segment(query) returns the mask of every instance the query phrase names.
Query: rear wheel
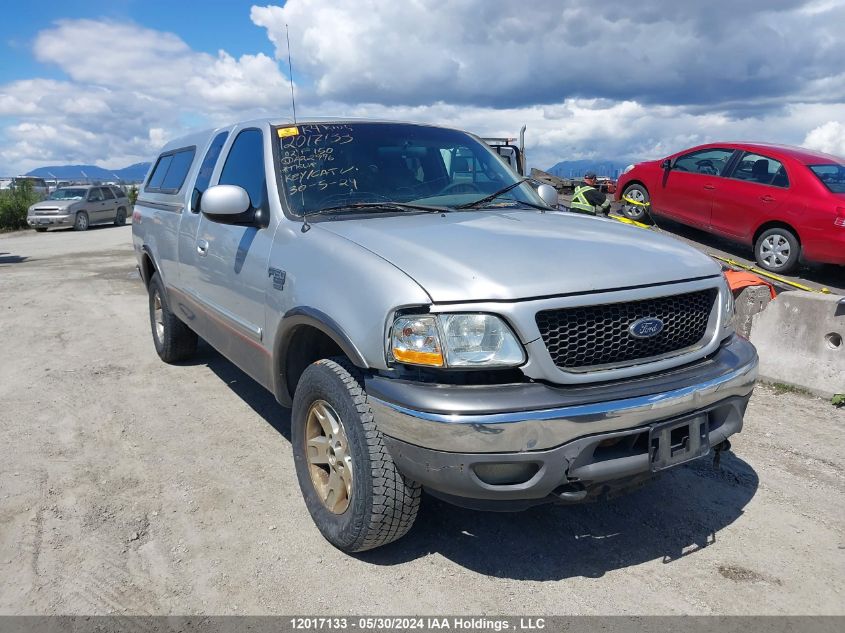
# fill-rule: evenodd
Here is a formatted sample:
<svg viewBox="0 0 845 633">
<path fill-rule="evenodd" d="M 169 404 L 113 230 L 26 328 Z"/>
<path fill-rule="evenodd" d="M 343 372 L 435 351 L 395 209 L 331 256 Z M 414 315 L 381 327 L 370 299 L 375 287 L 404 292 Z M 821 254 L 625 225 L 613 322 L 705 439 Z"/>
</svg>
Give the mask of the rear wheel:
<svg viewBox="0 0 845 633">
<path fill-rule="evenodd" d="M 164 362 L 171 363 L 186 359 L 193 355 L 196 351 L 198 340 L 196 333 L 174 315 L 167 302 L 163 284 L 157 271 L 152 277 L 149 284 L 149 306 L 150 320 L 154 345 L 159 356 Z"/>
<path fill-rule="evenodd" d="M 781 227 L 776 227 L 767 230 L 760 235 L 755 244 L 755 259 L 762 268 L 775 273 L 788 273 L 795 269 L 798 264 L 800 256 L 800 244 L 796 236 L 791 230 Z"/>
<path fill-rule="evenodd" d="M 644 186 L 637 184 L 633 184 L 626 188 L 623 194 L 623 198 L 628 198 L 636 202 L 644 204 L 649 202 L 649 196 L 648 192 Z M 622 213 L 624 217 L 637 221 L 642 221 L 647 218 L 647 207 L 628 203 L 623 200 Z"/>
<path fill-rule="evenodd" d="M 305 370 L 295 390 L 291 421 L 291 438 L 298 481 L 307 507 L 318 529 L 331 544 L 345 552 L 356 552 L 379 547 L 402 537 L 412 526 L 419 508 L 421 489 L 419 485 L 406 479 L 397 469 L 376 426 L 359 371 L 344 358 L 318 360 Z"/>
<path fill-rule="evenodd" d="M 89 227 L 89 220 L 88 216 L 86 212 L 78 212 L 75 218 L 73 228 L 77 231 L 86 231 Z"/>
<path fill-rule="evenodd" d="M 126 219 L 127 215 L 125 209 L 121 207 L 117 211 L 115 219 L 114 224 L 118 226 L 122 226 L 126 224 Z"/>
</svg>

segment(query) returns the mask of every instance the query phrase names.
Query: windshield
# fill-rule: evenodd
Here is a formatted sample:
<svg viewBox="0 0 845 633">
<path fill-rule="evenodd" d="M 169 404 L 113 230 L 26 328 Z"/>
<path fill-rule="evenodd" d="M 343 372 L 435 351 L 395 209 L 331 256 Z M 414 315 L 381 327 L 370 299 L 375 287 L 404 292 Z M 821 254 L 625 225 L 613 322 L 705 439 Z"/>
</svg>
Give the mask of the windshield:
<svg viewBox="0 0 845 633">
<path fill-rule="evenodd" d="M 280 175 L 291 210 L 298 215 L 326 208 L 361 203 L 395 202 L 453 208 L 476 201 L 520 180 L 489 147 L 467 134 L 459 131 L 419 125 L 384 123 L 344 123 L 340 124 L 307 124 L 276 128 L 280 146 Z M 535 205 L 546 206 L 530 185 L 521 184 L 489 202 L 485 207 Z"/>
<path fill-rule="evenodd" d="M 54 200 L 71 200 L 84 198 L 86 194 L 86 190 L 81 188 L 61 188 L 63 189 L 58 189 L 50 194 L 49 199 Z"/>
<path fill-rule="evenodd" d="M 810 165 L 809 167 L 813 172 L 830 191 L 834 193 L 845 193 L 845 165 L 837 164 L 824 164 L 822 165 Z"/>
</svg>

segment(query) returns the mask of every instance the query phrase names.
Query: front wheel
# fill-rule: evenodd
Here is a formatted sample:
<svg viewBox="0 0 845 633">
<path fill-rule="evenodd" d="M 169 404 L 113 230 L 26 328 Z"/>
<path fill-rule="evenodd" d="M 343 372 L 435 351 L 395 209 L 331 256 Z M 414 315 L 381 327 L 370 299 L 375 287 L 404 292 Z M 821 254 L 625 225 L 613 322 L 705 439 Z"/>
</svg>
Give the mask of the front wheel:
<svg viewBox="0 0 845 633">
<path fill-rule="evenodd" d="M 378 547 L 399 539 L 411 528 L 418 512 L 421 490 L 419 484 L 405 479 L 397 469 L 375 424 L 360 372 L 344 358 L 318 360 L 305 370 L 295 390 L 291 420 L 291 439 L 298 481 L 308 510 L 318 529 L 331 544 L 344 552 L 358 552 Z"/>
<path fill-rule="evenodd" d="M 623 194 L 623 198 L 628 198 L 636 202 L 643 204 L 649 203 L 649 194 L 644 186 L 637 184 L 633 184 L 626 188 Z M 647 216 L 647 207 L 639 205 L 634 205 L 623 200 L 622 213 L 624 217 L 637 221 L 643 221 Z"/>
<path fill-rule="evenodd" d="M 126 224 L 126 218 L 127 216 L 125 208 L 118 208 L 114 222 L 115 226 L 122 226 Z"/>
<path fill-rule="evenodd" d="M 83 212 L 78 212 L 75 217 L 73 229 L 77 231 L 86 231 L 89 227 L 89 219 L 87 213 Z"/>
<path fill-rule="evenodd" d="M 775 273 L 788 273 L 795 269 L 798 264 L 800 256 L 800 244 L 794 233 L 788 229 L 780 227 L 776 227 L 767 230 L 760 235 L 755 244 L 755 259 L 762 268 Z"/>
</svg>

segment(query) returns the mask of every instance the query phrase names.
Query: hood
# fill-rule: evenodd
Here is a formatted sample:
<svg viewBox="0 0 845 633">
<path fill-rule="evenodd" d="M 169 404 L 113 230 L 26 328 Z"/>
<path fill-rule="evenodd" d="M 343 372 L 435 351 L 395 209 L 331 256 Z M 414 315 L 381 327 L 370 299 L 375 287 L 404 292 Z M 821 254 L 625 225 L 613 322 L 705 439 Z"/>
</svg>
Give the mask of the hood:
<svg viewBox="0 0 845 633">
<path fill-rule="evenodd" d="M 312 225 L 341 236 L 380 256 L 403 271 L 423 287 L 434 302 L 504 300 L 587 292 L 663 283 L 720 274 L 720 267 L 709 257 L 675 239 L 614 221 L 567 213 L 520 211 L 468 211 L 442 214 L 425 214 L 325 221 Z"/>
<path fill-rule="evenodd" d="M 633 168 L 654 167 L 659 167 L 659 165 L 665 158 L 660 158 L 662 159 L 649 160 L 638 162 L 633 164 Z"/>
<path fill-rule="evenodd" d="M 72 205 L 84 201 L 80 199 L 72 200 L 56 200 L 44 199 L 28 207 L 30 212 L 38 210 L 62 210 L 66 209 Z"/>
</svg>

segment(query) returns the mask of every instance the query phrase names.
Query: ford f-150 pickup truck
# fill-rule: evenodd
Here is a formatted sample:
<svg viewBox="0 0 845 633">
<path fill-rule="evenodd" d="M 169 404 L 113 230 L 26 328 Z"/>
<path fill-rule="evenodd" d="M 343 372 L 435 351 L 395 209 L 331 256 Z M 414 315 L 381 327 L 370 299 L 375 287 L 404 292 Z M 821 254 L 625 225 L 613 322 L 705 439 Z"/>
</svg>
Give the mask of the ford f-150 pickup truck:
<svg viewBox="0 0 845 633">
<path fill-rule="evenodd" d="M 608 220 L 556 211 L 554 190 L 522 180 L 480 139 L 463 131 L 430 125 L 336 120 L 298 123 L 260 119 L 171 141 L 153 163 L 133 211 L 133 242 L 143 281 L 148 290 L 152 340 L 163 362 L 178 362 L 196 352 L 198 335 L 291 408 L 291 444 L 299 485 L 315 525 L 335 547 L 352 552 L 381 546 L 406 534 L 416 517 L 422 489 L 455 504 L 478 509 L 515 510 L 546 502 L 569 503 L 598 499 L 641 484 L 664 470 L 729 448 L 728 437 L 739 431 L 757 373 L 756 350 L 732 329 L 733 298 L 719 267 L 708 257 L 673 239 Z"/>
</svg>

